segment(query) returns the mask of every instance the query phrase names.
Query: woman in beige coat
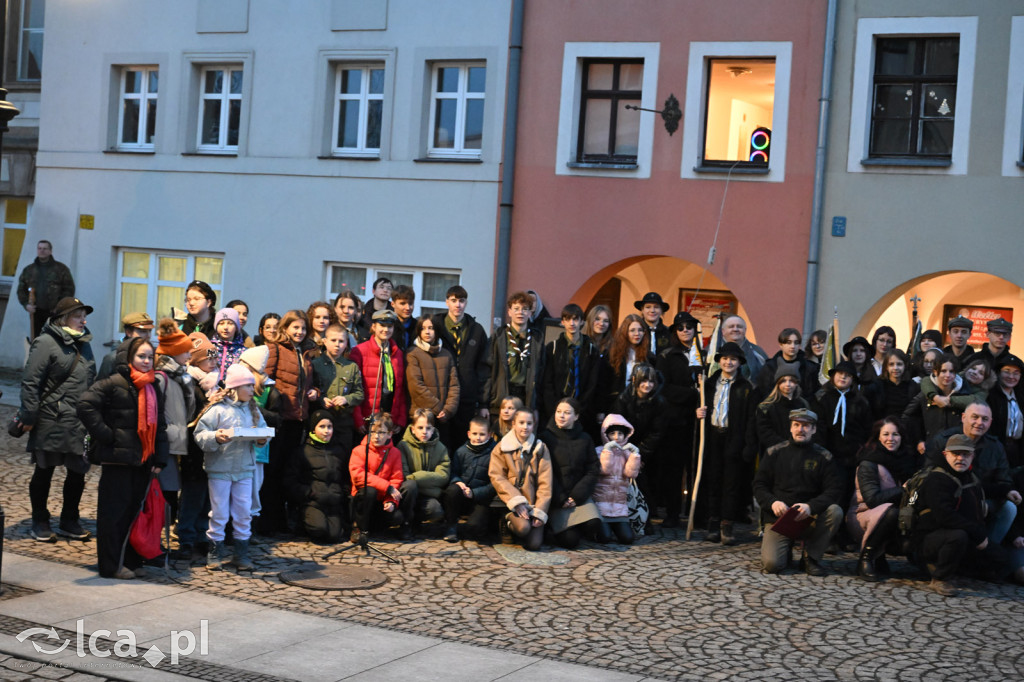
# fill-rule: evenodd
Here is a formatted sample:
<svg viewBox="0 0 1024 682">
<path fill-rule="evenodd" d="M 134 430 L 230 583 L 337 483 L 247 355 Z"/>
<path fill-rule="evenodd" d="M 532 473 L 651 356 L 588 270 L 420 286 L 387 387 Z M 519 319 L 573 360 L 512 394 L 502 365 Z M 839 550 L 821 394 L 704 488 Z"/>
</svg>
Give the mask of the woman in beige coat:
<svg viewBox="0 0 1024 682">
<path fill-rule="evenodd" d="M 524 548 L 535 552 L 542 545 L 544 526 L 548 519 L 548 510 L 551 500 L 553 479 L 550 457 L 547 447 L 534 436 L 534 419 L 532 411 L 521 409 L 514 415 L 512 428 L 492 450 L 489 468 L 489 476 L 498 496 L 509 510 L 501 524 L 503 540 L 508 532 L 517 537 Z"/>
</svg>

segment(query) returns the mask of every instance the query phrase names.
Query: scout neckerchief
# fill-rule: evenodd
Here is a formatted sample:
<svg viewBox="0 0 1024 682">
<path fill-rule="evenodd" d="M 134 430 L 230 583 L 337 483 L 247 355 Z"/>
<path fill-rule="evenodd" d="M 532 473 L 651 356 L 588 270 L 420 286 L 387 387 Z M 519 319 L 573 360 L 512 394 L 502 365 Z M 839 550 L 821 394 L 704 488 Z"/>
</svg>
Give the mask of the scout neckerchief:
<svg viewBox="0 0 1024 682">
<path fill-rule="evenodd" d="M 519 373 L 522 369 L 523 363 L 529 355 L 530 349 L 531 331 L 528 325 L 526 329 L 526 336 L 521 348 L 519 344 L 521 337 L 513 331 L 511 324 L 506 326 L 506 332 L 508 344 L 507 356 L 511 372 L 515 374 Z"/>
</svg>

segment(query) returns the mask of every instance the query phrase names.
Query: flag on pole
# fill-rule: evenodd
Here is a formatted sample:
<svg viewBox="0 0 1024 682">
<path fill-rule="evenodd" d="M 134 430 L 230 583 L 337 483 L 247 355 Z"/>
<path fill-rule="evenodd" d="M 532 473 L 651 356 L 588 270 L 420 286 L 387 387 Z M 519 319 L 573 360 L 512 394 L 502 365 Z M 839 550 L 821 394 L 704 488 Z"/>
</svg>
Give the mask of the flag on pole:
<svg viewBox="0 0 1024 682">
<path fill-rule="evenodd" d="M 721 328 L 722 320 L 722 315 L 716 316 L 716 323 L 707 348 L 707 361 L 708 365 L 707 374 L 709 376 L 719 369 L 719 366 L 715 359 L 717 353 L 722 344 Z"/>
<path fill-rule="evenodd" d="M 921 320 L 917 320 L 915 324 L 911 340 L 907 352 L 911 359 L 915 358 L 921 351 L 920 346 L 922 331 L 922 324 Z"/>
<path fill-rule="evenodd" d="M 837 345 L 838 331 L 838 313 L 836 308 L 834 315 L 833 323 L 829 326 L 825 343 L 825 349 L 822 358 L 819 374 L 819 382 L 822 386 L 830 382 L 829 371 L 834 368 L 838 361 Z"/>
</svg>

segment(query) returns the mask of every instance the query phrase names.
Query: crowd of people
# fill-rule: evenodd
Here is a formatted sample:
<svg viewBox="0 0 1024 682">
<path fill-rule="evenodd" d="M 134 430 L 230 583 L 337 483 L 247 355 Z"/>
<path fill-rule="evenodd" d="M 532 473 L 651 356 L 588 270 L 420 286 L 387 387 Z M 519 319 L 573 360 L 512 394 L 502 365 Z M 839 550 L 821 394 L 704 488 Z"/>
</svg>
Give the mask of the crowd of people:
<svg viewBox="0 0 1024 682">
<path fill-rule="evenodd" d="M 950 595 L 955 574 L 1024 582 L 1024 517 L 1016 516 L 1024 484 L 1021 360 L 1009 352 L 1012 325 L 1001 318 L 988 323 L 989 342 L 977 351 L 967 344 L 973 324 L 962 316 L 948 322 L 949 346 L 937 330 L 926 331 L 909 356 L 897 348 L 895 330 L 880 326 L 871 341 L 857 336 L 842 346 L 842 358 L 821 368 L 826 334 L 816 330 L 806 345 L 794 327 L 780 331 L 774 356 L 746 339 L 746 323 L 738 314 L 721 317 L 721 341 L 706 349 L 695 317 L 682 311 L 666 326 L 667 305 L 655 291 L 644 295 L 617 326 L 608 307 L 564 306 L 558 336 L 545 344 L 549 316 L 535 292 L 516 292 L 506 301 L 506 323 L 489 335 L 466 311 L 467 291 L 457 284 L 446 291 L 447 312 L 413 318 L 415 291 L 380 278 L 365 303 L 351 290 L 301 309 L 263 315 L 252 335 L 246 329 L 249 306 L 237 299 L 218 309 L 214 289 L 199 280 L 188 285 L 182 313 L 156 321 L 140 310 L 123 317 L 124 339 L 97 367 L 85 322 L 92 308 L 70 295 L 59 300 L 29 351 L 16 429 L 28 432 L 34 470 L 30 485 L 33 537 L 54 541 L 47 504 L 54 467 L 66 467 L 58 535 L 87 538 L 78 509 L 89 464 L 101 464 L 96 529 L 99 572 L 106 577 L 132 578 L 144 561 L 126 540 L 150 481 L 159 480 L 178 539 L 172 558 L 252 570 L 248 543 L 253 532 L 272 538 L 303 536 L 316 543 L 362 542 L 388 532 L 406 541 L 431 533 L 448 541 L 515 542 L 532 551 L 547 543 L 571 549 L 583 541 L 630 543 L 651 530 L 696 522 L 703 540 L 733 546 L 747 533 L 760 535 L 763 571 L 777 573 L 792 565 L 794 548 L 800 549 L 799 568 L 812 575 L 825 574 L 824 554 L 830 550 L 859 550 L 858 575 L 877 581 L 889 571 L 886 556 L 903 555 L 929 573 L 933 590 Z"/>
</svg>

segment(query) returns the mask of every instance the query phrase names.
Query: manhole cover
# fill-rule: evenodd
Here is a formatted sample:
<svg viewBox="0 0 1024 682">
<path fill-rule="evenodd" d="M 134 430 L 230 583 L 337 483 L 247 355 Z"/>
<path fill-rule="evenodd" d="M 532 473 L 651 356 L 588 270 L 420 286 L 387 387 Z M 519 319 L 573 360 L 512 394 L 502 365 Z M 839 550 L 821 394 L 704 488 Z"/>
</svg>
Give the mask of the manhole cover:
<svg viewBox="0 0 1024 682">
<path fill-rule="evenodd" d="M 387 577 L 379 571 L 368 567 L 358 566 L 329 566 L 282 572 L 279 577 L 285 583 L 303 588 L 317 590 L 345 590 L 374 588 L 383 584 L 387 581 Z"/>
</svg>

